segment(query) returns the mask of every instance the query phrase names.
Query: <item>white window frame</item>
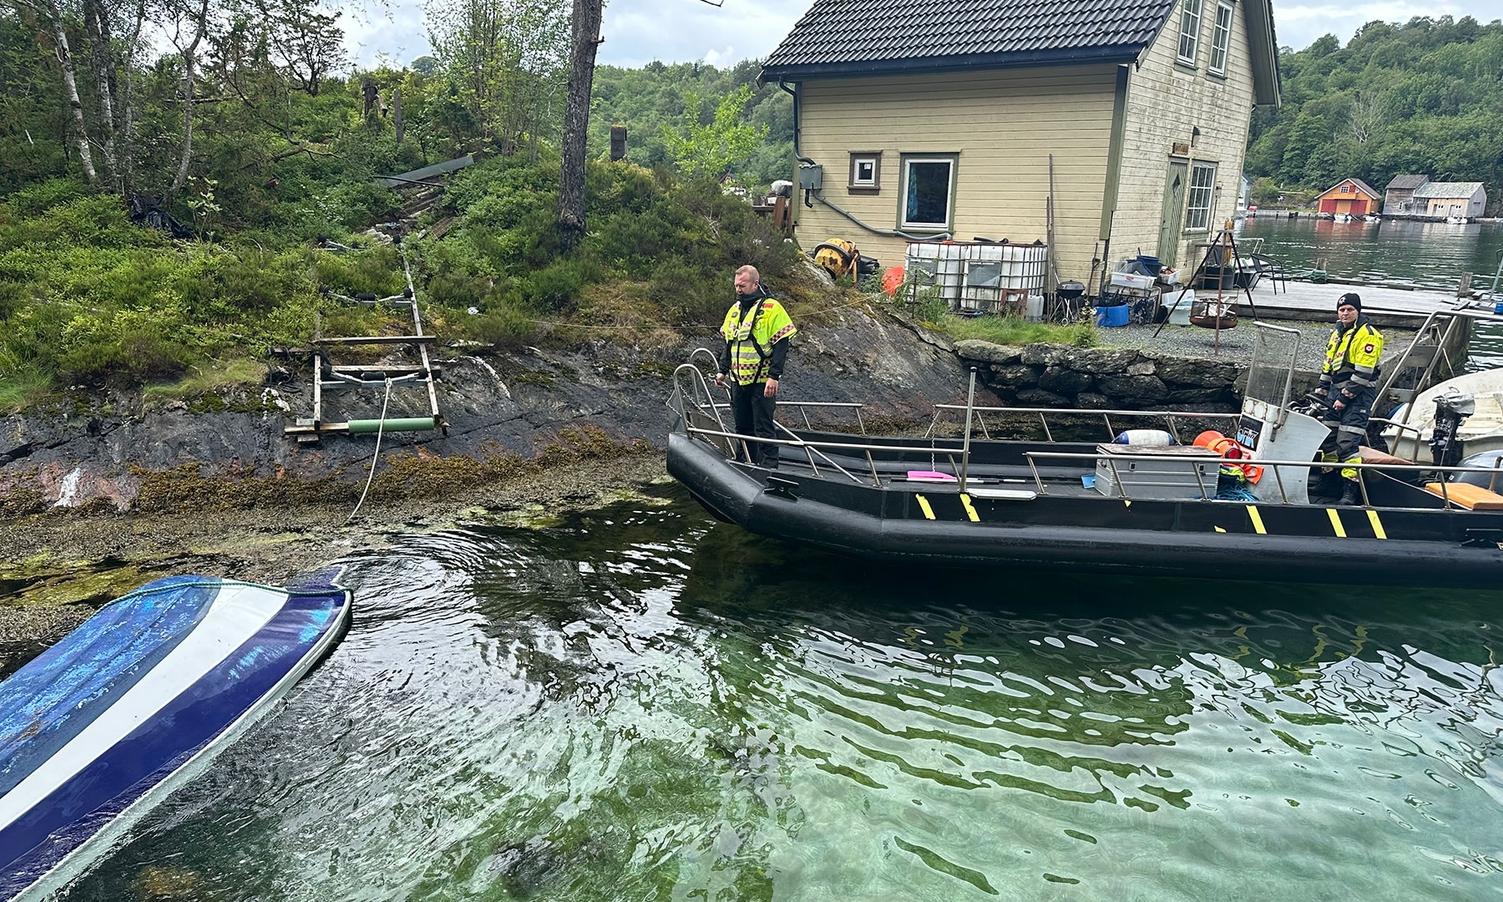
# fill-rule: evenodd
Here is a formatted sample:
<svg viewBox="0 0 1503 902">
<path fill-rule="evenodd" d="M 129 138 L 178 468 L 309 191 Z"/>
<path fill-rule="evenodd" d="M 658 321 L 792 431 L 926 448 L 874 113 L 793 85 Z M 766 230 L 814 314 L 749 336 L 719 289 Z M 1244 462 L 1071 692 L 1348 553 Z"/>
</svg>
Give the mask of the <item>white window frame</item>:
<svg viewBox="0 0 1503 902">
<path fill-rule="evenodd" d="M 1197 63 L 1200 34 L 1203 16 L 1203 0 L 1183 0 L 1178 51 L 1178 62 L 1194 67 Z"/>
<path fill-rule="evenodd" d="M 848 188 L 874 193 L 880 190 L 881 152 L 851 152 L 850 157 L 850 167 Z M 858 172 L 861 165 L 870 163 L 872 172 L 870 179 L 862 179 L 858 177 Z"/>
<path fill-rule="evenodd" d="M 1214 74 L 1223 76 L 1227 73 L 1230 54 L 1231 36 L 1235 19 L 1235 10 L 1232 4 L 1220 1 L 1217 6 L 1215 17 L 1213 21 L 1212 40 L 1209 61 L 1209 71 Z M 1223 25 L 1223 14 L 1225 18 L 1225 25 Z"/>
<path fill-rule="evenodd" d="M 1186 191 L 1187 197 L 1187 207 L 1185 219 L 1185 232 L 1209 232 L 1214 211 L 1212 207 L 1214 203 L 1216 176 L 1218 167 L 1216 163 L 1197 161 L 1192 164 Z M 1204 184 L 1200 184 L 1202 174 L 1205 175 Z"/>
<path fill-rule="evenodd" d="M 937 230 L 950 231 L 953 224 L 956 177 L 958 159 L 957 155 L 918 154 L 901 157 L 901 180 L 898 194 L 899 208 L 899 227 L 926 230 Z M 946 194 L 946 221 L 941 223 L 909 220 L 907 213 L 907 206 L 911 168 L 915 163 L 943 163 L 949 165 L 949 175 Z"/>
</svg>

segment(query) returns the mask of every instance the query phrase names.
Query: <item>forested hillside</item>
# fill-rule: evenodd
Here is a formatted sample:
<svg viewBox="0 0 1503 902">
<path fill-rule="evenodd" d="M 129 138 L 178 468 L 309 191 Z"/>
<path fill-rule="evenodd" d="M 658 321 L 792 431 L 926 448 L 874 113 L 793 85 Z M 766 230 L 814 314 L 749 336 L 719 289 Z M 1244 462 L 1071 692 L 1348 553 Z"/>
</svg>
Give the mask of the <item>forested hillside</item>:
<svg viewBox="0 0 1503 902">
<path fill-rule="evenodd" d="M 685 130 L 686 113 L 690 124 L 710 123 L 717 106 L 728 99 L 737 121 L 759 137 L 750 144 L 750 154 L 730 167 L 731 175 L 748 187 L 765 191 L 768 181 L 793 177 L 793 129 L 791 97 L 774 84 L 756 86 L 761 63 L 749 59 L 727 69 L 697 63 L 665 64 L 656 61 L 638 70 L 603 65 L 596 70 L 591 126 L 591 148 L 595 153 L 608 147 L 609 126 L 617 123 L 628 127 L 628 158 L 649 167 L 672 166 L 676 159 L 672 138 Z"/>
<path fill-rule="evenodd" d="M 335 4 L 307 0 L 13 0 L 0 13 L 0 413 L 72 392 L 152 383 L 163 397 L 193 396 L 231 380 L 258 385 L 269 347 L 306 344 L 319 318 L 332 335 L 382 328 L 380 311 L 343 304 L 325 291 L 391 293 L 403 284 L 396 251 L 365 230 L 397 215 L 404 199 L 373 179 L 473 152 L 484 160 L 459 175 L 419 225 L 447 220 L 445 237 L 407 242 L 430 321 L 443 336 L 503 344 L 594 341 L 608 324 L 634 345 L 670 339 L 676 326 L 717 321 L 734 264 L 755 262 L 776 280 L 797 253 L 740 199 L 723 193 L 720 177 L 738 172 L 753 185 L 788 172 L 792 148 L 767 141 L 788 99 L 774 88 L 752 89 L 756 67 L 652 66 L 638 72 L 600 68 L 586 172 L 587 234 L 578 247 L 562 239 L 558 206 L 570 41 L 569 7 L 541 0 L 433 0 L 424 7 L 433 53 L 401 69 L 356 70 L 345 57 Z M 612 121 L 629 126 L 632 163 L 604 164 Z M 324 251 L 331 240 L 355 253 Z"/>
<path fill-rule="evenodd" d="M 1394 174 L 1427 173 L 1434 181 L 1484 181 L 1494 209 L 1503 201 L 1503 23 L 1480 24 L 1469 16 L 1456 21 L 1449 17 L 1416 18 L 1401 26 L 1376 21 L 1366 25 L 1343 47 L 1334 36 L 1323 36 L 1301 52 L 1281 51 L 1284 105 L 1279 111 L 1256 114 L 1246 174 L 1271 179 L 1276 185 L 1321 190 L 1343 178 L 1357 176 L 1381 191 Z"/>
</svg>

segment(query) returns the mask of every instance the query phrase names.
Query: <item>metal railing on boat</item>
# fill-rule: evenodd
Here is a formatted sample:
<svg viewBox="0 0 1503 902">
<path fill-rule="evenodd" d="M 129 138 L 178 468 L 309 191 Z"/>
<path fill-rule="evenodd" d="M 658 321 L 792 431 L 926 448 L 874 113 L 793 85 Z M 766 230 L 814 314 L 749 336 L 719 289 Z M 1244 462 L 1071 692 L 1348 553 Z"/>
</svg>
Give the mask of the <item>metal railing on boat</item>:
<svg viewBox="0 0 1503 902">
<path fill-rule="evenodd" d="M 1250 458 L 1204 457 L 1188 461 L 1195 470 L 1202 493 L 1202 500 L 1213 500 L 1214 495 L 1206 493 L 1204 483 L 1195 464 L 1213 465 L 1253 466 L 1273 470 L 1283 504 L 1299 503 L 1290 501 L 1280 473 L 1280 468 L 1330 468 L 1383 471 L 1387 473 L 1440 474 L 1471 474 L 1488 475 L 1490 492 L 1503 477 L 1503 456 L 1489 466 L 1445 466 L 1418 464 L 1270 460 Z M 1047 494 L 1047 488 L 1037 468 L 1035 460 L 1088 460 L 1107 463 L 1113 474 L 1114 481 L 1122 493 L 1119 497 L 1131 500 L 1116 469 L 1116 460 L 1111 454 L 1078 452 L 1024 451 L 1023 455 L 1029 462 L 1039 494 Z M 1133 461 L 1149 461 L 1187 463 L 1186 457 L 1177 455 L 1133 454 Z M 1449 509 L 1452 503 L 1447 488 L 1449 484 L 1443 477 L 1437 483 L 1441 490 L 1440 496 Z M 1371 507 L 1366 481 L 1358 478 L 1364 507 Z"/>
<path fill-rule="evenodd" d="M 1092 419 L 1098 416 L 1102 418 L 1110 439 L 1119 433 L 1110 418 L 1156 419 L 1165 421 L 1169 431 L 1178 441 L 1182 441 L 1177 425 L 1186 421 L 1201 421 L 1238 420 L 1240 413 L 1172 411 L 1138 411 L 1122 409 L 1067 409 L 1028 407 L 970 406 L 958 404 L 934 404 L 935 414 L 923 437 L 932 437 L 944 411 L 973 411 L 984 439 L 991 440 L 991 433 L 983 414 L 1021 415 L 1027 418 L 1038 417 L 1047 441 L 1055 441 L 1048 417 L 1052 416 L 1058 419 Z"/>
<path fill-rule="evenodd" d="M 974 403 L 976 369 L 971 369 L 967 404 L 935 404 L 935 416 L 924 436 L 930 444 L 913 446 L 807 440 L 775 421 L 774 426 L 790 437 L 786 439 L 765 438 L 727 431 L 719 412 L 731 404 L 715 401 L 703 373 L 692 362 L 695 356 L 703 354 L 718 366 L 718 358 L 701 347 L 673 372 L 675 386 L 682 371 L 691 371 L 704 394 L 705 402 L 687 400 L 678 391 L 681 403 L 693 403 L 701 412 L 708 406 L 719 428 L 715 430 L 690 425 L 686 410 L 680 408 L 686 434 L 720 438 L 732 442 L 773 444 L 803 450 L 815 476 L 820 475 L 815 456 L 860 486 L 866 483 L 826 454 L 824 450 L 861 452 L 865 456 L 875 488 L 883 485 L 873 454 L 920 454 L 947 458 L 958 475 L 957 490 L 966 492 L 973 416 L 979 413 L 1039 415 L 1048 441 L 1054 442 L 1046 417 L 1102 417 L 1111 438 L 1116 434 L 1109 417 L 1160 418 L 1170 424 L 1170 433 L 1180 440 L 1175 423 L 1184 420 L 1238 420 L 1240 413 L 1110 410 L 1063 410 L 1048 408 L 977 407 Z M 1503 456 L 1487 467 L 1441 466 L 1416 463 L 1354 463 L 1218 457 L 1188 460 L 1195 473 L 1202 500 L 1213 500 L 1197 465 L 1255 466 L 1272 471 L 1282 504 L 1292 504 L 1283 480 L 1282 469 L 1336 467 L 1361 471 L 1380 470 L 1390 473 L 1436 474 L 1445 509 L 1453 508 L 1444 474 L 1488 474 L 1488 491 L 1495 489 L 1503 475 Z M 1043 460 L 1106 461 L 1122 500 L 1132 500 L 1117 470 L 1115 456 L 1099 452 L 1023 451 L 1039 494 L 1049 494 L 1037 462 Z M 936 446 L 934 429 L 943 411 L 964 411 L 967 416 L 960 449 Z M 778 401 L 779 405 L 800 408 L 852 409 L 859 413 L 863 405 L 856 402 Z M 1134 453 L 1134 460 L 1188 463 L 1181 455 Z M 1366 479 L 1358 478 L 1364 508 L 1372 506 Z M 992 438 L 984 420 L 976 416 L 986 439 Z M 1286 381 L 1283 400 L 1287 403 L 1292 383 Z M 806 411 L 802 412 L 807 427 L 813 428 Z M 1384 420 L 1404 431 L 1405 425 Z M 1274 330 L 1289 331 L 1286 327 L 1268 326 Z"/>
</svg>

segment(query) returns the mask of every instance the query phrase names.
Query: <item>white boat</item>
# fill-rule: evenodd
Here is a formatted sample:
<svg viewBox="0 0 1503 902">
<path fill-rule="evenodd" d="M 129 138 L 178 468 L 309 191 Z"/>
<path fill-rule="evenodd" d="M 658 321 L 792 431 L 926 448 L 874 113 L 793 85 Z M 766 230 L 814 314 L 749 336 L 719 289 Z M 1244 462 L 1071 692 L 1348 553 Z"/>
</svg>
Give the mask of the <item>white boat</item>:
<svg viewBox="0 0 1503 902">
<path fill-rule="evenodd" d="M 107 605 L 77 629 L 0 684 L 0 899 L 40 898 L 57 891 L 120 838 L 150 808 L 197 773 L 315 665 L 340 638 L 350 616 L 350 595 L 327 575 L 305 588 L 283 589 L 195 576 L 159 579 Z"/>
<path fill-rule="evenodd" d="M 1343 213 L 1338 213 L 1333 216 L 1333 221 L 1340 223 L 1349 223 L 1353 221 L 1351 214 Z"/>
<path fill-rule="evenodd" d="M 1403 406 L 1388 419 L 1403 424 L 1404 428 L 1390 427 L 1383 434 L 1395 455 L 1414 460 L 1426 459 L 1429 454 L 1428 444 L 1433 434 L 1436 412 L 1436 400 L 1447 395 L 1470 395 L 1475 404 L 1475 412 L 1462 423 L 1457 433 L 1462 443 L 1462 457 L 1466 458 L 1483 452 L 1503 449 L 1503 368 L 1465 374 L 1437 384 L 1416 396 L 1408 411 Z"/>
<path fill-rule="evenodd" d="M 1450 216 L 1445 219 L 1448 224 L 1465 224 L 1469 223 L 1469 218 L 1464 216 Z"/>
</svg>

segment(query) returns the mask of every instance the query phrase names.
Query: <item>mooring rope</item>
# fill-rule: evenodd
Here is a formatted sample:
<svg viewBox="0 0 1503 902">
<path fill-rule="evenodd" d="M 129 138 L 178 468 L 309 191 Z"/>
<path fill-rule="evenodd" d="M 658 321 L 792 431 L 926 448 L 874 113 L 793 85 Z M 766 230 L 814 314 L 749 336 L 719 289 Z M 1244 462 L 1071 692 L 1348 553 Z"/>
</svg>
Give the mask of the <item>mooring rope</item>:
<svg viewBox="0 0 1503 902">
<path fill-rule="evenodd" d="M 391 390 L 394 380 L 388 375 L 385 379 L 385 387 L 373 454 L 368 478 L 357 504 L 346 521 L 346 526 L 353 522 L 364 502 L 372 485 L 379 455 Z"/>
</svg>

